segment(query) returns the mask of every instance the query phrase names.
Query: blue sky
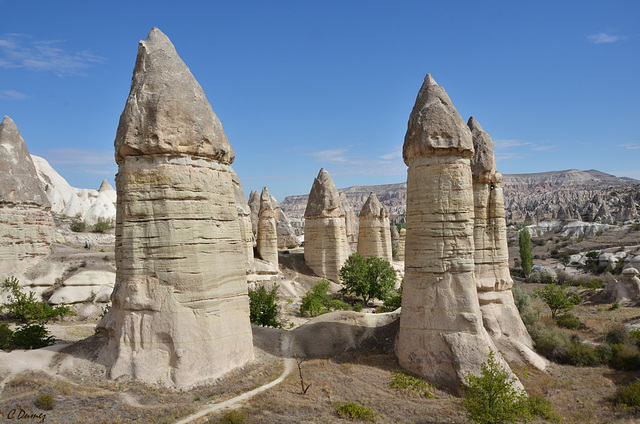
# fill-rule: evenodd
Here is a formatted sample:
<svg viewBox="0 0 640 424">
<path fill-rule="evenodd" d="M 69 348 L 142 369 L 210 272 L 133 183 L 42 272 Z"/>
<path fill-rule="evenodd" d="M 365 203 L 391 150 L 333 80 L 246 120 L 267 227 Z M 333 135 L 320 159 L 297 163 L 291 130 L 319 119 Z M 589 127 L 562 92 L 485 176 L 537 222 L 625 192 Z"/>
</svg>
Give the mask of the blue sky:
<svg viewBox="0 0 640 424">
<path fill-rule="evenodd" d="M 139 39 L 145 39 L 151 27 L 158 26 L 170 39 L 203 88 L 237 155 L 233 166 L 243 182 L 246 194 L 265 185 L 281 202 L 287 194 L 307 194 L 321 166 L 327 168 L 338 187 L 403 182 L 407 175 L 400 154 L 409 115 L 425 74 L 429 72 L 448 93 L 465 121 L 472 114 L 495 141 L 498 169 L 503 173 L 524 173 L 568 169 L 591 169 L 640 179 L 640 1 L 626 1 L 320 1 L 70 1 L 56 2 L 0 0 L 0 116 L 9 115 L 16 122 L 31 152 L 48 160 L 74 187 L 97 188 L 104 177 L 111 181 L 117 169 L 113 156 L 113 142 L 119 118 L 127 98 Z"/>
</svg>

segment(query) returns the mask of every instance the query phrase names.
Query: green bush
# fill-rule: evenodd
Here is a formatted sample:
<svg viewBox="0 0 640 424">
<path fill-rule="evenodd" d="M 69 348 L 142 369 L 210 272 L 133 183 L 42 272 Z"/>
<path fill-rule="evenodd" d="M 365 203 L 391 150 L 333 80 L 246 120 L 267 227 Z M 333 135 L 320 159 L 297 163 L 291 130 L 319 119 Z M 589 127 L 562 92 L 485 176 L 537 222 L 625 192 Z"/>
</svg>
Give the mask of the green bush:
<svg viewBox="0 0 640 424">
<path fill-rule="evenodd" d="M 567 363 L 567 353 L 570 346 L 570 341 L 565 332 L 554 326 L 549 326 L 532 314 L 524 314 L 523 321 L 534 342 L 535 349 L 538 353 L 555 362 L 560 363 Z"/>
<path fill-rule="evenodd" d="M 579 318 L 574 315 L 570 313 L 567 313 L 560 315 L 556 318 L 555 323 L 559 326 L 564 328 L 573 329 L 577 329 L 581 327 L 582 323 Z"/>
<path fill-rule="evenodd" d="M 578 341 L 572 341 L 567 353 L 567 362 L 571 365 L 580 367 L 587 366 L 595 366 L 600 364 L 600 357 L 595 348 L 590 345 L 582 343 Z"/>
<path fill-rule="evenodd" d="M 376 298 L 384 301 L 394 289 L 397 275 L 390 263 L 382 259 L 375 257 L 366 258 L 358 253 L 353 253 L 347 260 L 339 272 L 339 276 L 342 282 L 343 286 L 342 292 L 348 295 L 353 295 L 357 297 L 361 297 L 363 301 L 363 305 L 367 305 L 370 300 Z"/>
<path fill-rule="evenodd" d="M 515 284 L 512 288 L 512 293 L 514 297 L 514 301 L 516 306 L 518 310 L 521 315 L 526 312 L 529 308 L 531 304 L 531 299 L 528 293 L 522 288 L 519 285 Z"/>
<path fill-rule="evenodd" d="M 42 410 L 52 410 L 55 406 L 55 402 L 52 395 L 50 394 L 42 394 L 38 396 L 34 402 L 34 405 L 38 408 Z"/>
<path fill-rule="evenodd" d="M 361 303 L 355 303 L 352 308 L 353 311 L 357 312 L 361 312 L 363 307 Z"/>
<path fill-rule="evenodd" d="M 566 285 L 560 286 L 553 284 L 548 284 L 542 289 L 538 288 L 534 289 L 535 296 L 544 301 L 549 307 L 551 309 L 552 319 L 555 319 L 557 315 L 566 313 L 573 309 L 576 304 L 580 303 L 581 299 L 579 295 L 570 291 Z"/>
<path fill-rule="evenodd" d="M 70 227 L 71 231 L 76 232 L 84 232 L 86 229 L 86 223 L 83 221 L 73 221 L 70 225 Z"/>
<path fill-rule="evenodd" d="M 487 361 L 481 365 L 481 376 L 475 376 L 467 371 L 466 378 L 468 385 L 462 404 L 470 420 L 482 424 L 513 423 L 521 421 L 528 422 L 531 417 L 531 413 L 527 396 L 524 390 L 515 387 L 517 380 L 508 369 L 502 368 L 494 352 L 491 351 Z"/>
<path fill-rule="evenodd" d="M 612 357 L 609 363 L 611 367 L 619 370 L 630 371 L 634 371 L 640 369 L 640 353 L 637 347 L 623 344 L 611 344 L 612 353 Z"/>
<path fill-rule="evenodd" d="M 48 346 L 53 344 L 55 340 L 49 332 L 44 324 L 24 324 L 17 329 L 13 334 L 11 342 L 14 349 L 36 349 Z"/>
<path fill-rule="evenodd" d="M 331 310 L 352 310 L 351 305 L 343 301 L 338 299 L 335 299 L 330 301 L 329 308 Z"/>
<path fill-rule="evenodd" d="M 526 283 L 549 284 L 554 283 L 555 279 L 552 274 L 547 271 L 543 271 L 533 270 L 526 278 Z"/>
<path fill-rule="evenodd" d="M 525 275 L 528 276 L 531 272 L 533 264 L 532 258 L 531 247 L 531 240 L 529 232 L 525 227 L 519 233 L 519 248 L 521 263 L 521 267 Z"/>
<path fill-rule="evenodd" d="M 13 347 L 12 339 L 13 335 L 13 331 L 9 328 L 7 324 L 3 322 L 0 322 L 0 350 L 11 350 Z"/>
<path fill-rule="evenodd" d="M 402 301 L 403 281 L 399 289 L 395 291 L 395 292 L 391 294 L 384 300 L 383 307 L 378 309 L 381 312 L 392 312 L 396 310 L 401 307 Z"/>
<path fill-rule="evenodd" d="M 370 408 L 365 406 L 360 405 L 354 402 L 336 402 L 335 404 L 337 413 L 340 417 L 344 418 L 359 419 L 363 420 L 372 421 L 375 419 L 375 415 L 374 411 Z"/>
<path fill-rule="evenodd" d="M 330 281 L 324 279 L 317 282 L 313 287 L 302 299 L 300 310 L 301 315 L 313 317 L 328 312 L 331 304 L 331 297 L 328 292 Z"/>
<path fill-rule="evenodd" d="M 640 409 L 640 380 L 635 380 L 637 381 L 624 385 L 618 387 L 614 396 L 614 400 L 616 404 L 634 408 Z"/>
<path fill-rule="evenodd" d="M 246 422 L 247 412 L 243 411 L 232 410 L 225 413 L 216 423 L 219 424 L 243 424 Z"/>
<path fill-rule="evenodd" d="M 562 417 L 554 408 L 550 400 L 539 394 L 534 394 L 536 395 L 529 396 L 528 403 L 529 408 L 531 415 L 537 416 L 551 422 L 555 424 L 562 422 Z"/>
<path fill-rule="evenodd" d="M 1 287 L 3 291 L 9 292 L 7 299 L 8 303 L 0 307 L 0 312 L 8 314 L 10 318 L 15 319 L 23 323 L 34 321 L 44 324 L 53 318 L 71 315 L 75 314 L 69 307 L 63 304 L 53 307 L 44 302 L 37 301 L 33 292 L 25 293 L 20 286 L 18 280 L 14 277 L 9 277 L 3 282 Z"/>
<path fill-rule="evenodd" d="M 432 393 L 435 389 L 435 387 L 429 383 L 420 378 L 400 372 L 401 373 L 391 373 L 392 378 L 389 384 L 389 387 L 398 390 L 412 391 L 417 393 L 426 398 L 432 398 L 436 397 Z"/>
<path fill-rule="evenodd" d="M 98 233 L 103 233 L 107 231 L 111 228 L 111 224 L 109 222 L 101 221 L 100 221 L 93 225 L 93 232 Z"/>
<path fill-rule="evenodd" d="M 623 324 L 613 324 L 608 330 L 605 334 L 604 338 L 607 343 L 611 345 L 618 344 L 623 344 L 628 345 L 632 343 L 630 332 Z"/>
<path fill-rule="evenodd" d="M 282 328 L 283 324 L 279 319 L 280 313 L 280 309 L 277 303 L 279 298 L 277 293 L 278 287 L 276 283 L 269 291 L 262 283 L 254 289 L 249 289 L 248 291 L 250 303 L 250 320 L 253 324 L 267 327 Z"/>
</svg>

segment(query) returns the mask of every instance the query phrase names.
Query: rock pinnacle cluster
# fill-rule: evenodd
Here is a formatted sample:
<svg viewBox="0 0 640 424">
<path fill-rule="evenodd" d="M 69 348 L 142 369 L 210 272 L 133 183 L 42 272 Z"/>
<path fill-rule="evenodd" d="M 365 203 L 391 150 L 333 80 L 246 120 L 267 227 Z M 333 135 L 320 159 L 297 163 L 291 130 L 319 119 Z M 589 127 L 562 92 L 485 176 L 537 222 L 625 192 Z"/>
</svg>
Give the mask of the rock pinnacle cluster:
<svg viewBox="0 0 640 424">
<path fill-rule="evenodd" d="M 106 355 L 111 378 L 127 375 L 148 382 L 163 381 L 179 387 L 185 387 L 219 376 L 253 359 L 253 349 L 245 269 L 245 249 L 240 230 L 230 164 L 234 161 L 234 152 L 202 89 L 179 56 L 169 39 L 155 27 L 146 40 L 140 42 L 129 96 L 120 119 L 115 141 L 115 154 L 117 165 L 116 280 L 111 309 L 99 325 L 110 336 Z"/>
<path fill-rule="evenodd" d="M 375 193 L 371 192 L 359 215 L 358 252 L 365 257 L 377 257 L 392 262 L 392 255 L 391 236 L 389 218 L 389 213 L 379 201 Z"/>
</svg>

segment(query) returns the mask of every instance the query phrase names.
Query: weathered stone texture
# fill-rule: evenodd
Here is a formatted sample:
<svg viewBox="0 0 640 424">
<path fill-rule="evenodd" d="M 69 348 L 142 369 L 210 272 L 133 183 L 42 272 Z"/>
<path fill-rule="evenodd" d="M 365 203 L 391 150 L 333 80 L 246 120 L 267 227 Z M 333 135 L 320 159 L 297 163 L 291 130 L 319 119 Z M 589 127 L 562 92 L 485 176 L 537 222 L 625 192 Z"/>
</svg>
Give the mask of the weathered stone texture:
<svg viewBox="0 0 640 424">
<path fill-rule="evenodd" d="M 271 197 L 268 192 L 267 187 L 263 187 L 260 199 L 260 207 L 258 220 L 257 249 L 258 253 L 262 259 L 277 266 L 278 264 L 278 250 L 277 246 L 278 242 L 277 235 L 276 217 L 277 211 L 274 207 Z"/>
<path fill-rule="evenodd" d="M 248 262 L 254 259 L 254 254 L 253 250 L 254 240 L 252 229 L 251 215 L 251 211 L 246 201 L 243 188 L 240 180 L 236 172 L 232 168 L 231 170 L 237 211 L 238 213 L 238 221 L 240 232 L 245 254 L 245 260 Z"/>
<path fill-rule="evenodd" d="M 292 245 L 300 245 L 294 229 L 285 213 L 281 208 L 275 197 L 271 195 L 271 202 L 275 210 L 277 233 L 277 246 L 280 248 L 286 248 Z"/>
<path fill-rule="evenodd" d="M 253 233 L 257 235 L 258 221 L 258 216 L 260 208 L 260 194 L 256 191 L 252 190 L 249 195 L 248 206 L 250 207 L 252 228 Z"/>
<path fill-rule="evenodd" d="M 389 219 L 389 213 L 379 201 L 375 193 L 371 192 L 359 215 L 358 252 L 365 257 L 377 257 L 391 262 L 392 258 L 391 237 Z"/>
<path fill-rule="evenodd" d="M 497 351 L 483 327 L 474 274 L 474 203 L 470 160 L 474 152 L 471 133 L 443 89 L 427 74 L 410 117 L 403 150 L 403 157 L 408 167 L 407 188 L 407 233 L 405 255 L 405 276 L 400 327 L 397 342 L 397 353 L 401 367 L 457 392 L 465 382 L 465 372 L 479 373 L 491 350 Z"/>
<path fill-rule="evenodd" d="M 406 228 L 401 228 L 399 232 L 398 246 L 397 251 L 397 258 L 400 262 L 405 260 L 405 255 L 406 233 Z"/>
<path fill-rule="evenodd" d="M 317 275 L 335 282 L 339 281 L 339 271 L 348 257 L 350 252 L 346 234 L 344 211 L 341 206 L 340 198 L 336 187 L 328 172 L 322 167 L 312 186 L 305 213 L 305 238 L 304 255 L 306 264 Z"/>
<path fill-rule="evenodd" d="M 475 274 L 479 300 L 484 326 L 492 340 L 508 359 L 520 363 L 528 363 L 541 368 L 545 368 L 545 361 L 533 351 L 533 342 L 524 325 L 515 304 L 511 290 L 513 283 L 509 273 L 507 233 L 502 182 L 502 176 L 496 169 L 494 154 L 494 145 L 489 134 L 485 132 L 475 118 L 471 117 L 467 123 L 473 135 L 474 155 L 471 164 L 473 178 L 474 212 Z"/>
<path fill-rule="evenodd" d="M 357 251 L 358 247 L 359 222 L 353 209 L 344 193 L 339 193 L 341 204 L 345 217 L 345 222 L 347 241 L 349 245 L 350 249 L 350 253 L 354 253 Z"/>
<path fill-rule="evenodd" d="M 50 211 L 50 204 L 39 182 L 37 171 L 23 139 L 16 125 L 11 118 L 5 116 L 0 126 L 0 262 L 4 261 L 13 262 L 48 255 L 55 233 L 54 223 Z"/>
<path fill-rule="evenodd" d="M 116 179 L 117 195 L 116 246 L 116 283 L 112 298 L 112 308 L 99 325 L 109 336 L 107 355 L 111 379 L 126 375 L 148 382 L 164 381 L 182 388 L 217 377 L 252 360 L 253 351 L 245 270 L 244 244 L 241 238 L 230 164 L 233 159 L 233 151 L 202 90 L 165 35 L 153 27 L 146 41 L 140 42 L 130 93 L 115 139 L 116 157 L 119 167 Z"/>
</svg>

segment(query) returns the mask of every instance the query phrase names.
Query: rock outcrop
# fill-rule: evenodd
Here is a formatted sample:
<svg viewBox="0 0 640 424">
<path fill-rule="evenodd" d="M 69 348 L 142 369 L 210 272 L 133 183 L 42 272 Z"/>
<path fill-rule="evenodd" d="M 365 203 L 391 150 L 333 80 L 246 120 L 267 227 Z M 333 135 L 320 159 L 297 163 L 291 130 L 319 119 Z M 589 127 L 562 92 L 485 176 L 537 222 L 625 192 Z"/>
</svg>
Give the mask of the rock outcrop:
<svg viewBox="0 0 640 424">
<path fill-rule="evenodd" d="M 55 236 L 55 229 L 48 199 L 41 187 L 34 164 L 23 139 L 16 125 L 11 118 L 5 115 L 0 127 L 0 262 L 14 262 L 48 255 L 51 251 L 51 245 Z"/>
<path fill-rule="evenodd" d="M 354 211 L 344 193 L 339 193 L 342 208 L 345 216 L 345 224 L 347 237 L 347 241 L 349 245 L 350 249 L 350 253 L 356 253 L 358 246 L 359 222 Z"/>
<path fill-rule="evenodd" d="M 287 248 L 290 246 L 297 246 L 300 244 L 294 228 L 292 226 L 287 216 L 281 208 L 275 197 L 271 196 L 271 202 L 275 212 L 277 232 L 277 246 L 280 248 Z"/>
<path fill-rule="evenodd" d="M 335 282 L 339 281 L 339 271 L 348 257 L 350 251 L 346 236 L 345 219 L 338 191 L 328 172 L 323 167 L 313 183 L 309 196 L 305 213 L 305 235 L 304 256 L 307 266 L 317 275 Z"/>
<path fill-rule="evenodd" d="M 260 208 L 260 193 L 256 191 L 252 190 L 249 195 L 248 206 L 250 207 L 252 228 L 253 233 L 257 235 L 258 221 L 258 216 Z"/>
<path fill-rule="evenodd" d="M 257 247 L 258 253 L 263 260 L 278 266 L 278 252 L 277 243 L 278 245 L 276 222 L 276 211 L 273 206 L 272 201 L 266 186 L 262 190 L 260 198 L 260 208 L 258 218 Z"/>
<path fill-rule="evenodd" d="M 406 234 L 406 228 L 401 228 L 399 232 L 398 246 L 397 251 L 397 258 L 400 262 L 405 260 L 405 256 Z"/>
<path fill-rule="evenodd" d="M 600 296 L 600 300 L 607 303 L 612 303 L 616 302 L 623 306 L 637 306 L 640 302 L 640 271 L 634 268 L 628 268 L 623 270 L 619 279 L 608 284 Z"/>
<path fill-rule="evenodd" d="M 477 374 L 491 351 L 497 351 L 483 326 L 474 273 L 474 203 L 470 160 L 474 152 L 471 132 L 452 104 L 450 98 L 431 76 L 427 75 L 421 88 L 410 116 L 403 149 L 403 158 L 408 167 L 407 188 L 407 232 L 405 258 L 405 275 L 400 326 L 396 345 L 399 362 L 402 367 L 458 393 L 466 382 L 465 372 Z M 502 366 L 508 369 L 507 363 L 501 360 Z"/>
<path fill-rule="evenodd" d="M 515 304 L 511 289 L 513 285 L 509 269 L 508 246 L 501 173 L 497 172 L 494 155 L 494 144 L 489 134 L 485 132 L 475 118 L 471 117 L 468 122 L 473 138 L 474 153 L 471 163 L 473 182 L 474 212 L 475 276 L 484 327 L 495 344 L 511 362 L 531 364 L 540 368 L 545 368 L 545 361 L 533 351 L 533 342 L 524 325 Z"/>
<path fill-rule="evenodd" d="M 245 259 L 248 263 L 254 259 L 254 239 L 252 230 L 251 211 L 246 201 L 243 188 L 240 180 L 236 172 L 232 168 L 231 170 L 237 211 L 238 213 L 238 221 L 245 254 Z"/>
<path fill-rule="evenodd" d="M 178 387 L 185 387 L 217 377 L 252 360 L 253 350 L 245 269 L 245 255 L 240 232 L 230 164 L 234 161 L 234 152 L 203 91 L 166 36 L 154 27 L 146 40 L 140 42 L 129 96 L 120 119 L 115 141 L 115 156 L 117 164 L 116 280 L 111 309 L 98 326 L 110 338 L 105 352 L 110 378 L 126 375 L 148 382 L 162 381 Z"/>
<path fill-rule="evenodd" d="M 377 257 L 392 262 L 391 234 L 390 233 L 389 214 L 376 197 L 375 193 L 371 192 L 359 215 L 358 252 L 365 257 Z"/>
</svg>

